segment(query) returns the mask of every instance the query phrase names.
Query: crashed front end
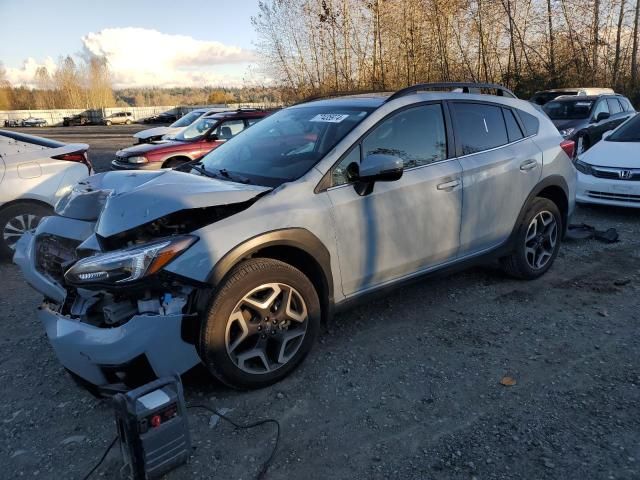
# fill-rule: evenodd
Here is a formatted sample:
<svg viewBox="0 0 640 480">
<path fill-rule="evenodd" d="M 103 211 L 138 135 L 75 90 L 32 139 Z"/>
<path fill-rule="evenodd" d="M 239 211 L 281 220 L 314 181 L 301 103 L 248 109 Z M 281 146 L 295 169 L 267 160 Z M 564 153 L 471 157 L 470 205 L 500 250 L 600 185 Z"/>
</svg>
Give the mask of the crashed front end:
<svg viewBox="0 0 640 480">
<path fill-rule="evenodd" d="M 208 285 L 168 271 L 163 268 L 199 241 L 196 230 L 248 206 L 261 191 L 255 190 L 238 194 L 217 182 L 184 173 L 123 174 L 119 179 L 113 172 L 92 177 L 80 184 L 55 208 L 58 215 L 45 218 L 33 233 L 26 233 L 17 245 L 14 260 L 20 267 L 28 283 L 46 297 L 37 314 L 62 365 L 78 380 L 101 394 L 130 389 L 162 376 L 183 373 L 201 362 L 195 347 L 198 331 L 197 304 L 209 290 Z M 185 194 L 185 181 L 190 182 L 190 194 Z"/>
</svg>

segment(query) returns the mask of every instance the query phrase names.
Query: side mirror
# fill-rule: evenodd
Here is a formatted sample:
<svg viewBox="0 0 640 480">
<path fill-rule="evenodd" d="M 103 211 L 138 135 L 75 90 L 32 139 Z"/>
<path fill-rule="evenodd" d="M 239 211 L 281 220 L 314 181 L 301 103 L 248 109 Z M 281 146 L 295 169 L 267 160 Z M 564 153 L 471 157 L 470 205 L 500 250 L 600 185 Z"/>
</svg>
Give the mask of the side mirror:
<svg viewBox="0 0 640 480">
<path fill-rule="evenodd" d="M 601 121 L 610 118 L 610 113 L 606 112 L 601 112 L 596 116 L 595 121 L 596 123 Z"/>
<path fill-rule="evenodd" d="M 381 154 L 370 154 L 362 161 L 358 172 L 355 176 L 355 182 L 354 186 L 358 194 L 362 196 L 370 194 L 373 190 L 374 182 L 385 181 L 395 181 L 401 179 L 403 172 L 403 160 L 393 155 Z"/>
</svg>

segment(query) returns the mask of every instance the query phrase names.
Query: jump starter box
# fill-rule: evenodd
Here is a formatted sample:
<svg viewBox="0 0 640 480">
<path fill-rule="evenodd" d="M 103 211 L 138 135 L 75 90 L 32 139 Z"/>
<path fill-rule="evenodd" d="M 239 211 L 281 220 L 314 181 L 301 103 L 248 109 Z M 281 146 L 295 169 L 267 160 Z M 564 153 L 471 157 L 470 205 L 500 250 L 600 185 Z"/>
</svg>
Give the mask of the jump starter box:
<svg viewBox="0 0 640 480">
<path fill-rule="evenodd" d="M 115 409 L 116 423 L 124 465 L 131 480 L 144 480 L 157 478 L 187 461 L 192 451 L 182 386 L 179 377 L 168 377 L 159 379 L 128 392 L 118 394 L 113 397 Z"/>
</svg>

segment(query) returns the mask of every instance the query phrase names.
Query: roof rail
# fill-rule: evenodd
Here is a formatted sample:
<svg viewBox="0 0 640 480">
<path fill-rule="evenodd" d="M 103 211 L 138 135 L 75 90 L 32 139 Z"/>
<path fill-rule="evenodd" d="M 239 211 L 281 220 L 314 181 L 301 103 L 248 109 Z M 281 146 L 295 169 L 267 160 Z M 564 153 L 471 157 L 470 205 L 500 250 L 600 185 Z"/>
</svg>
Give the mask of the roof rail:
<svg viewBox="0 0 640 480">
<path fill-rule="evenodd" d="M 497 96 L 502 96 L 506 97 L 517 98 L 515 94 L 510 90 L 498 84 L 488 83 L 458 82 L 444 82 L 440 83 L 422 83 L 407 87 L 397 91 L 386 99 L 385 103 L 404 96 L 422 91 L 449 89 L 461 89 L 463 93 L 473 93 L 470 89 L 476 89 L 495 90 Z"/>
</svg>

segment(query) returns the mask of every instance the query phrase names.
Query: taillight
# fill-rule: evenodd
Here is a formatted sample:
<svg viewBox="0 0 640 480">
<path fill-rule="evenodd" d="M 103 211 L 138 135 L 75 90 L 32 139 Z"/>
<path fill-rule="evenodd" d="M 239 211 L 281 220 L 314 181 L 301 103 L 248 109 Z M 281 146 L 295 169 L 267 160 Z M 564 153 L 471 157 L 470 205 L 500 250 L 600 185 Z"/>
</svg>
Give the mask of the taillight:
<svg viewBox="0 0 640 480">
<path fill-rule="evenodd" d="M 569 157 L 570 159 L 574 159 L 575 149 L 575 142 L 572 140 L 565 140 L 560 143 L 560 146 Z"/>
<path fill-rule="evenodd" d="M 92 165 L 89 160 L 86 150 L 82 150 L 84 151 L 80 151 L 53 156 L 50 158 L 67 161 L 77 162 L 85 164 L 88 168 L 91 173 Z"/>
</svg>

